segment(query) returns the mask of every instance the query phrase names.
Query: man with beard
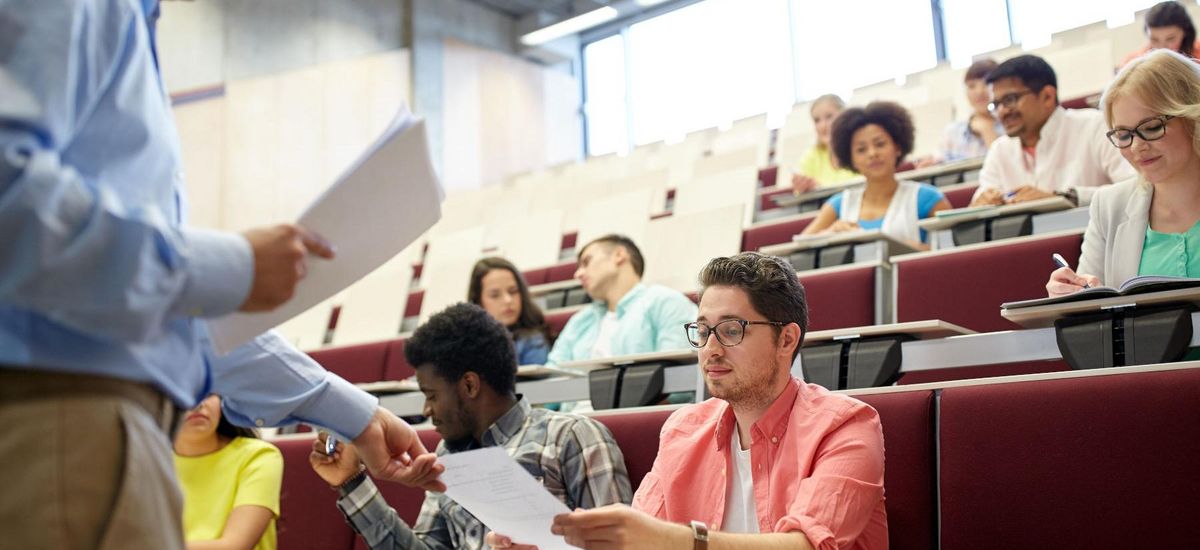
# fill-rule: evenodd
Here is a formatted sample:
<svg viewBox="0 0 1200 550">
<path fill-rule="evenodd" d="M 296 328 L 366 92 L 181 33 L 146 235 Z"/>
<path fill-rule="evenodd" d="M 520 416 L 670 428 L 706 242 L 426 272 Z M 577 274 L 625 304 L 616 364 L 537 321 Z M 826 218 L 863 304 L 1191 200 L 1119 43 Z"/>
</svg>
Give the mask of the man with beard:
<svg viewBox="0 0 1200 550">
<path fill-rule="evenodd" d="M 549 491 L 573 509 L 629 502 L 632 493 L 622 453 L 606 427 L 591 418 L 532 408 L 527 400 L 515 392 L 516 359 L 514 349 L 506 329 L 479 306 L 460 302 L 438 313 L 416 330 L 405 346 L 406 359 L 416 367 L 418 384 L 426 399 L 423 414 L 429 417 L 443 440 L 436 452 L 440 455 L 491 446 L 502 447 Z M 338 444 L 333 456 L 324 455 L 324 433 L 309 456 L 313 469 L 341 494 L 337 505 L 371 549 L 485 549 L 486 527 L 462 507 L 441 493 L 428 492 L 415 526 L 408 527 L 386 503 L 361 466 L 353 448 Z"/>
<path fill-rule="evenodd" d="M 685 326 L 690 343 L 698 349 L 702 374 L 713 399 L 677 410 L 663 426 L 655 465 L 639 487 L 632 506 L 614 505 L 557 516 L 552 530 L 574 545 L 586 548 L 652 548 L 656 550 L 703 548 L 724 549 L 817 548 L 886 549 L 887 525 L 883 491 L 884 457 L 882 428 L 876 411 L 860 401 L 793 378 L 789 371 L 807 328 L 807 308 L 804 292 L 791 265 L 780 258 L 751 252 L 712 260 L 699 274 L 702 287 L 697 320 Z M 491 540 L 500 548 L 510 547 L 508 539 L 495 534 Z"/>
<path fill-rule="evenodd" d="M 1080 205 L 1088 205 L 1097 187 L 1133 178 L 1136 172 L 1104 138 L 1107 126 L 1101 113 L 1093 109 L 1066 110 L 1059 105 L 1055 72 L 1045 60 L 1033 55 L 1022 55 L 1003 62 L 986 77 L 993 98 L 989 107 L 1003 126 L 1006 135 L 999 138 L 990 147 L 980 174 L 980 185 L 972 201 L 972 206 L 1025 202 L 1060 195 L 1070 198 Z"/>
</svg>

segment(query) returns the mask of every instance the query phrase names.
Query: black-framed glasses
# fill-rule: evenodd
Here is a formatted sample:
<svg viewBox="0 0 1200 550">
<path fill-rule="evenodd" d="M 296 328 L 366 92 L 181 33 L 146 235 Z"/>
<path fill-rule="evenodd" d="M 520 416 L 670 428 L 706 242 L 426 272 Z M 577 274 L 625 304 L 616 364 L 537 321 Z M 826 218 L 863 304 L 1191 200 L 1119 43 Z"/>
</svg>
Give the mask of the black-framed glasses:
<svg viewBox="0 0 1200 550">
<path fill-rule="evenodd" d="M 1160 115 L 1143 121 L 1131 129 L 1115 128 L 1104 134 L 1116 148 L 1127 148 L 1131 146 L 1135 135 L 1145 141 L 1155 141 L 1165 137 L 1168 121 L 1175 117 L 1170 115 Z"/>
<path fill-rule="evenodd" d="M 1017 92 L 1013 92 L 996 99 L 988 104 L 989 111 L 994 112 L 998 111 L 1002 107 L 1008 108 L 1010 109 L 1016 106 L 1016 105 L 1023 96 L 1036 93 L 1034 90 L 1026 90 Z"/>
<path fill-rule="evenodd" d="M 774 321 L 751 321 L 740 319 L 726 319 L 712 326 L 697 322 L 686 323 L 684 327 L 690 344 L 697 349 L 705 346 L 710 335 L 715 334 L 719 343 L 727 347 L 735 346 L 741 343 L 744 337 L 747 326 L 754 325 L 784 326 L 789 323 Z"/>
</svg>

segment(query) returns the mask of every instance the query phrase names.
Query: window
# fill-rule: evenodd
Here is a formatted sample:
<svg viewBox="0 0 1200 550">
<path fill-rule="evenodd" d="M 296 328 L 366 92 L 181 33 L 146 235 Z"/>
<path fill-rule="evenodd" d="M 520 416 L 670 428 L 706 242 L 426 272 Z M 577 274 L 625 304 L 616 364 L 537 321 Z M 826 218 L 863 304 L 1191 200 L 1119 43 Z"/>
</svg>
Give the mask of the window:
<svg viewBox="0 0 1200 550">
<path fill-rule="evenodd" d="M 1053 33 L 1124 15 L 1152 6 L 1157 1 L 1137 0 L 1008 0 L 1011 11 L 1013 34 L 1013 40 L 1028 48 L 1037 47 L 1049 44 Z"/>
<path fill-rule="evenodd" d="M 633 25 L 629 28 L 631 111 L 634 143 L 638 145 L 675 137 L 694 130 L 721 125 L 737 119 L 770 111 L 788 111 L 794 100 L 786 0 L 707 0 Z"/>
<path fill-rule="evenodd" d="M 943 13 L 943 27 L 945 36 L 947 56 L 955 66 L 966 66 L 970 64 L 973 56 L 986 52 L 1002 49 L 1010 45 L 1007 5 L 1004 1 L 981 2 L 977 0 L 941 0 Z"/>
<path fill-rule="evenodd" d="M 627 150 L 627 122 L 625 50 L 623 36 L 615 35 L 589 44 L 584 48 L 585 86 L 585 114 L 587 122 L 587 141 L 589 153 L 595 155 Z"/>
<path fill-rule="evenodd" d="M 837 2 L 818 2 L 795 0 L 792 5 L 798 93 L 799 99 L 810 99 L 829 92 L 845 94 L 854 88 L 931 68 L 938 62 L 933 32 L 932 8 L 929 0 L 864 0 Z"/>
</svg>

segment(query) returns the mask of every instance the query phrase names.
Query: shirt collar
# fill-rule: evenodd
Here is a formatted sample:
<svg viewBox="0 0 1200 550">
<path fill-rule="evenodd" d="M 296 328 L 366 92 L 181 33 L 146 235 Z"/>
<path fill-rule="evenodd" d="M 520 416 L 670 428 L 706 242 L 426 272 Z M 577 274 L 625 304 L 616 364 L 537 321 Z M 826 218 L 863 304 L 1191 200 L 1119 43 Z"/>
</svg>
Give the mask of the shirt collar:
<svg viewBox="0 0 1200 550">
<path fill-rule="evenodd" d="M 531 411 L 531 407 L 528 400 L 524 396 L 519 394 L 517 403 L 485 431 L 481 438 L 483 446 L 500 446 L 505 444 L 520 431 Z"/>
<path fill-rule="evenodd" d="M 1039 136 L 1038 144 L 1039 148 L 1044 143 L 1049 143 L 1054 141 L 1063 123 L 1065 110 L 1062 106 L 1057 106 L 1041 129 Z"/>
<path fill-rule="evenodd" d="M 645 285 L 640 282 L 633 287 L 619 300 L 615 312 L 618 318 L 624 315 L 625 310 L 629 307 L 632 302 L 638 298 L 636 297 L 645 291 Z M 602 316 L 607 309 L 607 303 L 602 301 L 593 302 L 593 307 L 597 309 Z"/>
<path fill-rule="evenodd" d="M 787 386 L 770 406 L 767 411 L 751 428 L 751 443 L 763 438 L 771 438 L 775 441 L 782 439 L 791 418 L 791 414 L 800 391 L 800 383 L 795 377 L 790 377 Z M 716 433 L 716 442 L 718 451 L 723 452 L 727 450 L 732 438 L 732 430 L 736 428 L 736 418 L 733 412 L 732 406 L 726 403 L 717 424 Z"/>
</svg>

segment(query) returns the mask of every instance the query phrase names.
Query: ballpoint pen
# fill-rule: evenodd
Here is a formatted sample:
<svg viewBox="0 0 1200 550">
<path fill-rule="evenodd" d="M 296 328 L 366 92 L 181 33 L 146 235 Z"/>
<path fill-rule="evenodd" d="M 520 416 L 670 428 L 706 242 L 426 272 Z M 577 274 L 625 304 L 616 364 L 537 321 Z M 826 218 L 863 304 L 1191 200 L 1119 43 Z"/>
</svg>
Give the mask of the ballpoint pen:
<svg viewBox="0 0 1200 550">
<path fill-rule="evenodd" d="M 1069 265 L 1066 261 L 1061 255 L 1057 253 L 1053 253 L 1052 256 L 1054 263 L 1060 267 L 1070 269 Z M 1083 286 L 1084 289 L 1090 288 L 1089 284 L 1085 283 Z"/>
</svg>

